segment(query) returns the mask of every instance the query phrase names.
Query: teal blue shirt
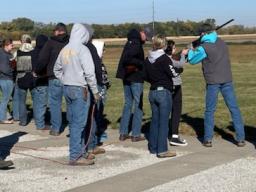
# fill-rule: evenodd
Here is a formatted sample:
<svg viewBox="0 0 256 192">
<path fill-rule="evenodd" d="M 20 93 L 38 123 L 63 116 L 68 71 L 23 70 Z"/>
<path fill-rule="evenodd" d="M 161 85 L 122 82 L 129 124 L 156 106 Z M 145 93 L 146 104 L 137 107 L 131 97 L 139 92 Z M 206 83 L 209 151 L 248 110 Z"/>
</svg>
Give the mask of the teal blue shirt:
<svg viewBox="0 0 256 192">
<path fill-rule="evenodd" d="M 195 49 L 190 49 L 188 53 L 188 62 L 193 65 L 200 63 L 201 61 L 207 57 L 207 55 L 203 47 L 201 46 L 200 46 Z M 201 43 L 215 43 L 218 37 L 216 32 L 215 31 L 208 34 L 205 34 L 201 39 Z"/>
</svg>

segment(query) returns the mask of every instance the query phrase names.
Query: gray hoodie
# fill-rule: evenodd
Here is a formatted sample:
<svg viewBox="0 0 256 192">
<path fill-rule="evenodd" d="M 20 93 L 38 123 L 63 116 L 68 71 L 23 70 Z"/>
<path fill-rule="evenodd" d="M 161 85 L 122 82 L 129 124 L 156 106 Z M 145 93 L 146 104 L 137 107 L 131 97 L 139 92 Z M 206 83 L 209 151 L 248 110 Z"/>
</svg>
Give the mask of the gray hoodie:
<svg viewBox="0 0 256 192">
<path fill-rule="evenodd" d="M 185 56 L 183 55 L 181 55 L 181 57 L 179 61 L 175 60 L 171 57 L 170 57 L 172 61 L 174 67 L 178 68 L 182 68 L 184 65 L 186 61 Z M 182 84 L 182 80 L 180 75 L 179 75 L 176 77 L 172 78 L 173 82 L 173 85 L 180 85 Z"/>
<path fill-rule="evenodd" d="M 84 87 L 88 85 L 93 93 L 94 94 L 98 93 L 97 85 L 96 80 L 95 73 L 95 69 L 91 54 L 88 48 L 84 46 L 89 40 L 89 33 L 85 26 L 77 23 L 73 25 L 71 32 L 69 43 L 62 49 L 55 63 L 54 68 L 54 73 L 57 78 L 65 85 L 69 85 L 78 86 Z"/>
</svg>

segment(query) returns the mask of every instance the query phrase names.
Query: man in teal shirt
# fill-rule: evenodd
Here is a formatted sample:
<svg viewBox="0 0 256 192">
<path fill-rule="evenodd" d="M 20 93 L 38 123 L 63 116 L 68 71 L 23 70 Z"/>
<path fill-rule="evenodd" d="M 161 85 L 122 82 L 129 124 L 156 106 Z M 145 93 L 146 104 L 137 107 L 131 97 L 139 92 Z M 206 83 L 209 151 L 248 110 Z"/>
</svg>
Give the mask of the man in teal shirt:
<svg viewBox="0 0 256 192">
<path fill-rule="evenodd" d="M 218 94 L 220 91 L 230 112 L 232 117 L 233 123 L 236 133 L 236 138 L 237 146 L 241 147 L 245 146 L 245 140 L 244 126 L 241 114 L 237 103 L 233 85 L 232 80 L 231 64 L 230 63 L 228 48 L 226 44 L 223 40 L 219 38 L 216 32 L 210 24 L 204 23 L 201 28 L 200 33 L 201 37 L 199 46 L 193 49 L 189 50 L 188 55 L 188 62 L 193 65 L 197 64 L 202 62 L 202 67 L 203 73 L 206 83 L 206 97 L 205 99 L 206 105 L 204 117 L 204 138 L 203 145 L 207 147 L 212 147 L 212 142 L 214 126 L 214 111 L 215 113 L 218 98 Z"/>
</svg>

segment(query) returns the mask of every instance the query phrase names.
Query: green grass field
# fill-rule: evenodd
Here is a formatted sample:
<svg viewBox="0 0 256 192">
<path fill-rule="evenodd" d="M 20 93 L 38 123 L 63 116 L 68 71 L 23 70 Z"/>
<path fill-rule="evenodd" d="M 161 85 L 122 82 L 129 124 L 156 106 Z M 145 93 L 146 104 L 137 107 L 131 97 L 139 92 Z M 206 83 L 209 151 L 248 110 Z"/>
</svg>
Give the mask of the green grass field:
<svg viewBox="0 0 256 192">
<path fill-rule="evenodd" d="M 237 98 L 244 120 L 248 137 L 252 135 L 256 138 L 256 101 L 255 97 L 256 93 L 256 82 L 255 78 L 256 66 L 256 44 L 231 44 L 229 47 L 232 66 L 233 78 Z M 200 64 L 194 66 L 187 64 L 182 75 L 183 85 L 183 113 L 180 125 L 180 132 L 184 134 L 195 135 L 196 132 L 201 134 L 203 130 L 204 97 L 205 95 L 205 82 L 203 78 Z M 110 121 L 109 127 L 116 129 L 119 128 L 119 121 L 121 114 L 124 100 L 123 97 L 123 89 L 121 80 L 115 78 L 115 74 L 123 46 L 117 45 L 107 44 L 106 50 L 103 60 L 107 68 L 112 85 L 108 92 L 107 101 L 105 109 L 106 118 Z M 217 135 L 233 134 L 230 115 L 228 110 L 221 95 L 219 95 L 219 100 L 216 113 L 215 114 L 215 129 Z M 148 83 L 144 83 L 144 100 L 143 109 L 144 113 L 143 124 L 145 126 L 150 122 L 151 114 L 150 106 L 148 100 L 148 93 L 149 87 Z M 27 103 L 31 106 L 32 103 L 30 95 L 29 93 Z M 151 46 L 147 45 L 145 48 L 145 55 L 146 55 Z M 65 111 L 65 103 L 63 98 L 63 111 Z"/>
<path fill-rule="evenodd" d="M 255 78 L 256 64 L 256 44 L 242 45 L 235 44 L 229 46 L 232 65 L 233 78 L 236 94 L 243 117 L 248 134 L 256 133 L 256 119 L 255 115 L 256 111 L 256 101 L 255 97 L 256 93 L 256 82 Z M 187 64 L 182 75 L 183 83 L 183 113 L 180 126 L 180 129 L 182 133 L 194 135 L 196 131 L 201 132 L 203 128 L 204 99 L 205 93 L 205 82 L 202 75 L 201 64 L 194 66 Z M 121 46 L 107 46 L 104 58 L 104 63 L 106 64 L 112 85 L 108 92 L 107 102 L 105 110 L 106 118 L 111 122 L 110 126 L 113 128 L 119 128 L 118 120 L 119 120 L 122 110 L 124 100 L 123 97 L 123 89 L 121 80 L 115 78 L 116 69 L 121 54 L 122 48 Z M 219 100 L 215 117 L 216 131 L 218 135 L 228 134 L 233 132 L 231 126 L 231 118 L 228 110 L 221 95 L 219 95 Z M 143 109 L 145 114 L 143 124 L 145 124 L 150 121 L 151 113 L 150 106 L 148 100 L 148 93 L 149 85 L 145 82 L 144 91 L 144 102 Z M 151 47 L 147 46 L 145 49 L 145 55 L 147 55 L 147 50 Z"/>
</svg>

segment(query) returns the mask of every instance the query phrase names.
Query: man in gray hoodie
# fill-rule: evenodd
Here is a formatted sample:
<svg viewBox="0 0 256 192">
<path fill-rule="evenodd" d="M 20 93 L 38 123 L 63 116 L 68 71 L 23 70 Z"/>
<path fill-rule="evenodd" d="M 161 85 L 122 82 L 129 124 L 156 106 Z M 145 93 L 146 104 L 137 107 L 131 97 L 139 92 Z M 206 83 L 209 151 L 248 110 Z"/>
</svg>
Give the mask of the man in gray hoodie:
<svg viewBox="0 0 256 192">
<path fill-rule="evenodd" d="M 63 83 L 64 87 L 64 95 L 66 100 L 67 106 L 70 134 L 70 140 L 69 145 L 70 149 L 69 164 L 72 165 L 89 165 L 94 164 L 94 161 L 86 158 L 86 145 L 84 141 L 85 129 L 86 124 L 88 115 L 88 111 L 90 104 L 90 95 L 88 92 L 88 86 L 89 86 L 93 94 L 95 102 L 97 102 L 99 98 L 99 95 L 97 87 L 97 83 L 95 75 L 95 69 L 91 54 L 87 47 L 83 45 L 88 42 L 89 38 L 89 34 L 87 30 L 84 25 L 80 24 L 75 24 L 72 28 L 69 42 L 61 51 L 58 57 L 54 67 L 54 73 L 57 78 Z"/>
</svg>

